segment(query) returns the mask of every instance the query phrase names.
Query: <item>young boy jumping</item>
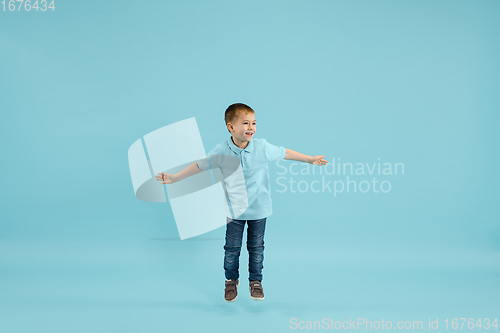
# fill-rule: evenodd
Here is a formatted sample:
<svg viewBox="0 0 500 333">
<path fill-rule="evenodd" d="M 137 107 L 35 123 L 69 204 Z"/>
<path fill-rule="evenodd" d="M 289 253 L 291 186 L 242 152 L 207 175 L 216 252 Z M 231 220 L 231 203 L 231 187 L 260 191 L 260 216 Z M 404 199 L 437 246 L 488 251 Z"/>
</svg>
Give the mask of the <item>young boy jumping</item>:
<svg viewBox="0 0 500 333">
<path fill-rule="evenodd" d="M 226 226 L 224 266 L 225 274 L 225 300 L 230 303 L 237 299 L 237 289 L 239 285 L 239 260 L 245 223 L 247 224 L 247 249 L 249 253 L 249 277 L 250 297 L 255 300 L 264 300 L 263 288 L 261 283 L 264 255 L 264 236 L 267 217 L 272 214 L 272 203 L 270 193 L 270 182 L 268 164 L 284 159 L 300 161 L 322 166 L 326 164 L 325 155 L 308 156 L 286 148 L 274 146 L 263 139 L 252 139 L 256 132 L 256 123 L 254 110 L 245 104 L 237 103 L 229 106 L 225 112 L 225 120 L 227 128 L 232 135 L 227 141 L 219 144 L 206 155 L 227 155 L 236 157 L 240 160 L 245 180 L 248 204 L 246 211 L 236 219 L 228 217 Z M 193 163 L 181 171 L 175 174 L 158 173 L 156 179 L 166 184 L 174 183 L 193 175 L 209 169 L 206 159 Z"/>
</svg>

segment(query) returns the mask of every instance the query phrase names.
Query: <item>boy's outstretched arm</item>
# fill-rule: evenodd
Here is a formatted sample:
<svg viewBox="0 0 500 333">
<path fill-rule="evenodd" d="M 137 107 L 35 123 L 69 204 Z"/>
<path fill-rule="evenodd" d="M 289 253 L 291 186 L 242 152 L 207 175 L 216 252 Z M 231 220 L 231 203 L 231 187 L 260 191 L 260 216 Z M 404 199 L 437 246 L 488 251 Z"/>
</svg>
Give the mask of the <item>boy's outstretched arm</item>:
<svg viewBox="0 0 500 333">
<path fill-rule="evenodd" d="M 159 172 L 156 176 L 156 180 L 160 181 L 164 181 L 164 182 L 160 184 L 170 184 L 176 182 L 177 182 L 186 178 L 199 173 L 203 171 L 198 167 L 197 162 L 195 162 L 190 165 L 181 171 L 177 173 L 174 175 L 165 173 L 161 173 Z"/>
<path fill-rule="evenodd" d="M 290 149 L 286 148 L 286 154 L 285 159 L 292 160 L 293 160 L 310 163 L 316 165 L 324 165 L 328 163 L 329 162 L 323 159 L 326 155 L 317 155 L 311 156 L 300 153 Z"/>
</svg>

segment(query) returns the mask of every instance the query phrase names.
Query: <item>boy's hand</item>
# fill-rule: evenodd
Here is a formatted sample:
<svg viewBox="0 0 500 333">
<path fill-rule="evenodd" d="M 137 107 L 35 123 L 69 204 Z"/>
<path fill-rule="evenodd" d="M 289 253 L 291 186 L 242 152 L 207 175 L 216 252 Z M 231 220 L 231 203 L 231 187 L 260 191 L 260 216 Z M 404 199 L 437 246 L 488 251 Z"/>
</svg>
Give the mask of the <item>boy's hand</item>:
<svg viewBox="0 0 500 333">
<path fill-rule="evenodd" d="M 309 163 L 316 165 L 320 165 L 320 166 L 324 165 L 328 163 L 329 162 L 323 159 L 326 155 L 314 155 L 316 156 L 311 156 Z"/>
<path fill-rule="evenodd" d="M 174 177 L 172 174 L 162 173 L 160 171 L 156 177 L 156 180 L 164 182 L 160 184 L 170 184 L 175 182 Z"/>
</svg>

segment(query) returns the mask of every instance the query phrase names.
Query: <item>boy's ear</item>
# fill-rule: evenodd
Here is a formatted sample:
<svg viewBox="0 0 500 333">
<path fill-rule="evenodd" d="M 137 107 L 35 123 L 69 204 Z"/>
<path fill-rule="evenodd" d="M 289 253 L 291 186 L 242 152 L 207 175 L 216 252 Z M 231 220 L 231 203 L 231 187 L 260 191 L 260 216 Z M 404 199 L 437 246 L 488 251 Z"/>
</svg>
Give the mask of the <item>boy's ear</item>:
<svg viewBox="0 0 500 333">
<path fill-rule="evenodd" d="M 233 133 L 230 131 L 234 130 L 234 129 L 231 123 L 227 123 L 227 128 L 230 133 Z"/>
</svg>

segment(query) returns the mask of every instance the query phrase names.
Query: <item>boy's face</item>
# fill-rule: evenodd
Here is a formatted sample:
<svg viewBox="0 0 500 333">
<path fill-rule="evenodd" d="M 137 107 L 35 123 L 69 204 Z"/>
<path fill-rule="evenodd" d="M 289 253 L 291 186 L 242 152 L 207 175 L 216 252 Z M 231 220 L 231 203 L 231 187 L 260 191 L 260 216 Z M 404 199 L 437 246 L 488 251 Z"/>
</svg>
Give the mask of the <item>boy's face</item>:
<svg viewBox="0 0 500 333">
<path fill-rule="evenodd" d="M 236 119 L 231 123 L 227 123 L 228 129 L 231 132 L 232 136 L 241 142 L 249 142 L 255 134 L 256 130 L 256 122 L 254 113 L 240 113 Z"/>
</svg>

